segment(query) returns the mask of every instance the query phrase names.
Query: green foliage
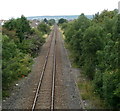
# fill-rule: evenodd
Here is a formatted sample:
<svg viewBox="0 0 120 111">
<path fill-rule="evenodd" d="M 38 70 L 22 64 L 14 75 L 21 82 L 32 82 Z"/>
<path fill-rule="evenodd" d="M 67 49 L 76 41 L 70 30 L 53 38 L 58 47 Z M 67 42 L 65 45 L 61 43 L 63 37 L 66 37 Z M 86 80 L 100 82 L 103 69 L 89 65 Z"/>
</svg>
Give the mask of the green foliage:
<svg viewBox="0 0 120 111">
<path fill-rule="evenodd" d="M 48 22 L 49 21 L 45 18 L 43 21 L 47 24 Z"/>
<path fill-rule="evenodd" d="M 1 36 L 3 45 L 2 48 L 2 58 L 3 56 L 2 63 L 2 79 L 3 93 L 3 97 L 9 95 L 8 91 L 10 87 L 14 82 L 15 81 L 22 77 L 27 76 L 28 74 L 31 70 L 31 66 L 33 62 L 33 57 L 35 57 L 38 53 L 40 50 L 41 44 L 42 46 L 45 41 L 43 38 L 43 33 L 45 33 L 41 31 L 41 32 L 37 29 L 31 29 L 30 25 L 29 27 L 29 23 L 27 20 L 24 16 L 20 16 L 22 17 L 17 19 L 12 19 L 5 23 L 2 30 L 3 31 L 3 35 Z"/>
<path fill-rule="evenodd" d="M 118 14 L 116 10 L 112 11 L 110 11 L 104 10 L 101 14 L 97 13 L 92 20 L 87 19 L 84 15 L 85 14 L 81 14 L 78 19 L 68 23 L 63 23 L 62 28 L 64 31 L 65 36 L 65 40 L 74 56 L 74 62 L 81 67 L 85 75 L 86 75 L 93 81 L 95 90 L 100 96 L 101 97 L 105 99 L 106 103 L 108 103 L 108 106 L 113 107 L 119 107 L 120 105 L 120 78 L 120 72 L 119 68 L 120 64 L 120 20 L 120 14 Z"/>
<path fill-rule="evenodd" d="M 3 25 L 3 30 L 2 28 L 3 35 L 7 35 L 14 41 L 17 46 L 21 51 L 21 52 L 29 54 L 33 56 L 36 55 L 36 54 L 40 48 L 40 47 L 45 41 L 42 36 L 44 35 L 42 34 L 46 32 L 43 31 L 47 30 L 48 32 L 48 27 L 45 27 L 45 30 L 42 30 L 40 31 L 36 29 L 31 29 L 30 24 L 29 26 L 29 21 L 23 16 L 20 17 L 22 18 L 12 19 L 10 20 Z"/>
<path fill-rule="evenodd" d="M 28 54 L 29 54 L 33 57 L 35 57 L 39 51 L 41 46 L 42 46 L 45 41 L 42 37 L 35 35 L 34 36 L 34 37 L 30 39 L 24 40 L 23 39 L 22 43 L 20 43 L 19 42 L 18 47 L 21 51 L 22 52 Z"/>
<path fill-rule="evenodd" d="M 38 27 L 37 27 L 40 32 L 42 32 L 42 34 L 49 34 L 50 32 L 50 26 L 46 24 L 43 22 L 39 24 Z"/>
<path fill-rule="evenodd" d="M 90 79 L 93 79 L 95 73 L 96 65 L 98 64 L 97 57 L 96 53 L 97 51 L 102 49 L 102 45 L 103 45 L 101 41 L 102 37 L 101 39 L 100 35 L 102 32 L 102 31 L 101 27 L 93 25 L 94 26 L 89 26 L 91 27 L 87 28 L 84 34 L 83 39 L 84 41 L 82 43 L 82 47 L 83 51 L 82 52 L 82 56 L 84 57 L 84 61 L 85 61 L 83 65 L 83 69 L 84 69 L 86 75 L 89 76 Z"/>
<path fill-rule="evenodd" d="M 46 17 L 43 21 L 44 24 L 49 24 L 47 25 L 51 26 L 55 24 L 55 19 L 53 19 L 47 20 Z"/>
<path fill-rule="evenodd" d="M 2 67 L 2 80 L 3 90 L 4 90 L 8 89 L 11 84 L 17 79 L 23 75 L 27 75 L 28 73 L 29 71 L 30 73 L 30 67 L 32 62 L 32 58 L 28 55 L 21 52 L 20 51 L 17 47 L 17 45 L 13 42 L 15 41 L 11 40 L 8 36 L 3 36 L 5 35 L 2 36 L 3 42 L 3 50 L 2 54 L 3 58 Z"/>
<path fill-rule="evenodd" d="M 58 25 L 69 22 L 65 19 L 63 18 L 62 18 L 58 20 Z"/>
<path fill-rule="evenodd" d="M 120 70 L 111 70 L 113 71 L 108 70 L 110 71 L 106 71 L 104 72 L 103 81 L 103 92 L 105 100 L 107 101 L 108 105 L 115 107 L 120 107 Z"/>
<path fill-rule="evenodd" d="M 48 24 L 51 26 L 55 24 L 55 19 L 50 19 L 49 21 L 48 19 Z"/>
<path fill-rule="evenodd" d="M 16 19 L 12 19 L 4 24 L 3 27 L 4 29 L 10 31 L 14 31 L 16 36 L 19 37 L 20 42 L 21 42 L 25 39 L 26 39 L 27 34 L 30 34 L 31 33 L 31 29 L 29 23 L 29 22 L 22 14 L 21 18 Z M 3 34 L 6 34 L 9 36 L 9 34 L 7 33 L 4 32 L 6 31 L 3 31 Z"/>
</svg>

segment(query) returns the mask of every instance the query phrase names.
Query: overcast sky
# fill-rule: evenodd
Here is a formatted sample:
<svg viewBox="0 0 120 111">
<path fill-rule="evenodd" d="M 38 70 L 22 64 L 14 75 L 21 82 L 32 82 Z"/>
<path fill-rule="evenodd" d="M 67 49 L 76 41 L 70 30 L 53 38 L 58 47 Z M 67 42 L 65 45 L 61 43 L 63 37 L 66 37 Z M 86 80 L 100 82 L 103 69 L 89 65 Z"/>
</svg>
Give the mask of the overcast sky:
<svg viewBox="0 0 120 111">
<path fill-rule="evenodd" d="M 0 5 L 1 3 L 0 10 L 0 19 L 3 18 L 3 19 L 8 18 L 15 17 L 19 17 L 23 14 L 25 16 L 34 16 L 51 15 L 81 15 L 79 14 L 83 13 L 87 15 L 92 15 L 98 12 L 100 12 L 105 9 L 112 10 L 118 8 L 118 1 L 120 1 L 120 0 L 0 0 Z"/>
</svg>

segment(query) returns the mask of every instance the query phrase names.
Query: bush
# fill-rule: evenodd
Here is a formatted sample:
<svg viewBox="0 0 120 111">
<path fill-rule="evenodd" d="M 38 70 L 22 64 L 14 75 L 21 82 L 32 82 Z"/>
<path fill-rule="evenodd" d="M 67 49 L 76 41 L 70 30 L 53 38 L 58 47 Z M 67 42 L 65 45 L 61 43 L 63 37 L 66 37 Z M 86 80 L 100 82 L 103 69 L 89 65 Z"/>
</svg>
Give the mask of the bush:
<svg viewBox="0 0 120 111">
<path fill-rule="evenodd" d="M 70 50 L 74 56 L 74 62 L 81 67 L 84 73 L 89 79 L 93 81 L 94 85 L 94 89 L 106 102 L 111 107 L 116 108 L 120 107 L 120 80 L 120 72 L 119 68 L 120 64 L 120 16 L 116 11 L 117 10 L 111 11 L 104 10 L 101 14 L 96 14 L 92 20 L 87 19 L 84 15 L 85 14 L 81 14 L 78 19 L 71 22 L 62 24 L 62 28 L 64 31 L 65 37 L 65 41 L 68 45 L 70 49 Z"/>
<path fill-rule="evenodd" d="M 40 32 L 42 32 L 43 36 L 45 34 L 49 34 L 50 32 L 50 26 L 49 26 L 43 22 L 39 24 L 38 27 L 37 27 Z"/>
<path fill-rule="evenodd" d="M 65 19 L 63 18 L 62 18 L 58 20 L 58 25 L 69 22 Z"/>
<path fill-rule="evenodd" d="M 3 55 L 2 70 L 2 79 L 3 91 L 8 90 L 8 89 L 14 81 L 18 79 L 18 78 L 24 76 L 22 75 L 26 75 L 30 72 L 31 68 L 30 69 L 32 62 L 32 58 L 27 54 L 20 52 L 20 51 L 17 47 L 13 40 L 12 40 L 7 36 L 2 36 L 3 40 L 3 50 L 2 57 Z M 3 95 L 4 97 L 4 94 Z"/>
<path fill-rule="evenodd" d="M 6 22 L 3 26 L 3 34 L 5 34 L 9 36 L 10 36 L 10 34 L 12 34 L 13 35 L 15 33 L 15 37 L 16 35 L 19 39 L 21 43 L 25 38 L 26 40 L 26 35 L 31 33 L 31 28 L 29 24 L 29 22 L 22 14 L 21 18 L 16 19 L 12 19 Z M 14 32 L 13 34 L 12 33 L 10 33 L 10 32 Z M 9 31 L 9 33 L 7 32 Z"/>
<path fill-rule="evenodd" d="M 51 26 L 55 24 L 55 19 L 50 19 L 49 21 L 48 19 L 48 24 Z"/>
<path fill-rule="evenodd" d="M 103 91 L 104 97 L 109 106 L 116 107 L 120 107 L 120 70 L 113 70 L 115 71 L 111 70 L 113 71 L 105 71 L 103 75 Z"/>
<path fill-rule="evenodd" d="M 31 66 L 33 62 L 33 57 L 35 57 L 38 53 L 42 44 L 46 41 L 43 38 L 43 37 L 42 33 L 45 33 L 40 31 L 36 29 L 31 29 L 31 28 L 28 21 L 27 20 L 24 16 L 20 16 L 22 17 L 17 19 L 12 19 L 7 22 L 3 25 L 3 35 L 1 37 L 3 41 L 3 45 L 2 56 L 3 57 L 2 64 L 2 71 L 3 69 L 2 76 L 3 76 L 2 79 L 3 93 L 3 97 L 9 95 L 8 91 L 10 87 L 14 82 L 15 81 L 22 77 L 27 76 L 28 74 L 31 70 Z"/>
</svg>

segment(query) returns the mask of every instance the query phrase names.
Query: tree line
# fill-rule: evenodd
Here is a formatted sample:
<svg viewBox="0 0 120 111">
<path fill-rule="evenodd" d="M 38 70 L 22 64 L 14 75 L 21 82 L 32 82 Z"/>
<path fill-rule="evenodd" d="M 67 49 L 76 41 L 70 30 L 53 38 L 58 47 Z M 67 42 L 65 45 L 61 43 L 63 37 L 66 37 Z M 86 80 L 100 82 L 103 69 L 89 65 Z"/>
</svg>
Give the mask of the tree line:
<svg viewBox="0 0 120 111">
<path fill-rule="evenodd" d="M 15 81 L 22 77 L 26 77 L 31 70 L 31 69 L 33 62 L 33 58 L 37 56 L 40 50 L 40 48 L 46 40 L 43 38 L 44 34 L 49 34 L 51 29 L 49 25 L 42 22 L 39 24 L 37 28 L 32 29 L 30 26 L 29 22 L 26 17 L 25 18 L 22 14 L 21 18 L 13 19 L 11 19 L 5 23 L 2 27 L 2 36 L 1 35 L 0 37 L 2 37 L 2 85 L 3 93 L 3 97 L 9 96 L 9 88 L 13 85 Z"/>
<path fill-rule="evenodd" d="M 98 13 L 93 16 L 93 19 L 89 19 L 83 14 L 80 15 L 76 20 L 68 22 L 69 23 L 62 23 L 61 26 L 64 31 L 65 39 L 65 41 L 68 46 L 68 47 L 73 55 L 73 60 L 82 70 L 84 75 L 86 75 L 93 83 L 95 92 L 99 94 L 101 98 L 103 98 L 109 107 L 118 108 L 120 107 L 120 15 L 117 10 L 110 11 L 106 10 L 105 9 L 102 13 Z"/>
</svg>

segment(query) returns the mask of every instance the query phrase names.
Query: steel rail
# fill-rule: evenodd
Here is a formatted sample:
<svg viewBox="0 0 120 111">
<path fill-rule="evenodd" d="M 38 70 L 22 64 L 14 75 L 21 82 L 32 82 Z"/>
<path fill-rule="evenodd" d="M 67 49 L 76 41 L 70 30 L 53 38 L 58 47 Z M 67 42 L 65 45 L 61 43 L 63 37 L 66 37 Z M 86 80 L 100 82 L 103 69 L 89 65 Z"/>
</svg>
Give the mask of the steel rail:
<svg viewBox="0 0 120 111">
<path fill-rule="evenodd" d="M 36 104 L 39 92 L 42 82 L 42 81 L 44 74 L 46 66 L 48 59 L 49 54 L 52 41 L 52 37 L 51 36 L 51 40 L 48 52 L 47 53 L 47 57 L 46 55 L 45 61 L 43 66 L 43 70 L 42 70 L 41 74 L 37 88 L 36 92 L 32 106 L 32 111 L 34 111 Z M 52 34 L 52 36 L 53 36 L 53 35 Z"/>
<path fill-rule="evenodd" d="M 54 49 L 53 62 L 53 66 L 52 79 L 53 80 L 52 83 L 52 89 L 51 102 L 51 111 L 55 110 L 54 109 L 54 102 L 55 88 L 55 82 L 56 68 L 56 35 L 55 34 L 57 33 L 54 33 L 55 38 Z"/>
<path fill-rule="evenodd" d="M 32 106 L 32 111 L 36 110 L 35 109 L 35 108 L 37 101 L 38 96 L 42 83 L 42 79 L 43 81 L 44 74 L 46 67 L 48 59 L 48 58 L 50 51 L 51 46 L 53 39 L 53 38 L 55 35 L 55 29 L 54 27 L 54 32 L 52 33 L 50 45 L 48 50 L 47 55 L 45 59 L 44 65 L 43 66 L 43 70 L 42 70 L 40 78 L 38 84 L 34 99 Z M 55 36 L 54 50 L 53 59 L 53 63 L 52 78 L 52 85 L 51 100 L 51 107 L 50 105 L 51 110 L 54 110 L 54 99 L 55 85 L 55 80 L 56 66 L 55 49 L 56 50 L 55 46 L 56 42 L 56 38 Z"/>
</svg>

